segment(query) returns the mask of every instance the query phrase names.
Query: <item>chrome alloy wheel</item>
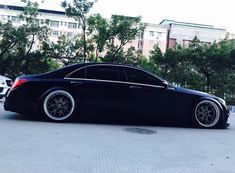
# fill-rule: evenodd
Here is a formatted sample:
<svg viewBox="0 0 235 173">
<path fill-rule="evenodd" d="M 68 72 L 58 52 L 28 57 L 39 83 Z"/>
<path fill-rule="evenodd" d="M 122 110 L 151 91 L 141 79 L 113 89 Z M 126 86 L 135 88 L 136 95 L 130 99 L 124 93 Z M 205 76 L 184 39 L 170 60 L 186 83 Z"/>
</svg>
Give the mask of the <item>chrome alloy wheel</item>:
<svg viewBox="0 0 235 173">
<path fill-rule="evenodd" d="M 195 112 L 195 117 L 198 124 L 202 126 L 207 128 L 215 126 L 218 122 L 220 118 L 220 110 L 216 103 L 212 102 L 214 101 L 207 100 L 203 100 L 205 101 L 201 101 L 196 107 Z"/>
<path fill-rule="evenodd" d="M 49 118 L 56 121 L 60 121 L 64 120 L 68 118 L 72 115 L 73 112 L 75 107 L 75 103 L 73 97 L 68 92 L 61 90 L 57 90 L 52 92 L 45 98 L 43 106 L 44 111 Z"/>
</svg>

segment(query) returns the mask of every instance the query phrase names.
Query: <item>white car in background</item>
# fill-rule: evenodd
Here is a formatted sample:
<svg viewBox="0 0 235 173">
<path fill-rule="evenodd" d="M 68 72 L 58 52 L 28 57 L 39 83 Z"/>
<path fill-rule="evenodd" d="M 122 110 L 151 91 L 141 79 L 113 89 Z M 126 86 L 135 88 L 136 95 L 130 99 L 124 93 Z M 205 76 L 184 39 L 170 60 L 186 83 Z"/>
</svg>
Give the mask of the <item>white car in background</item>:
<svg viewBox="0 0 235 173">
<path fill-rule="evenodd" d="M 5 98 L 5 96 L 7 92 L 10 88 L 12 84 L 12 80 L 11 79 L 4 76 L 1 76 L 0 74 L 0 98 L 1 100 L 4 96 Z"/>
</svg>

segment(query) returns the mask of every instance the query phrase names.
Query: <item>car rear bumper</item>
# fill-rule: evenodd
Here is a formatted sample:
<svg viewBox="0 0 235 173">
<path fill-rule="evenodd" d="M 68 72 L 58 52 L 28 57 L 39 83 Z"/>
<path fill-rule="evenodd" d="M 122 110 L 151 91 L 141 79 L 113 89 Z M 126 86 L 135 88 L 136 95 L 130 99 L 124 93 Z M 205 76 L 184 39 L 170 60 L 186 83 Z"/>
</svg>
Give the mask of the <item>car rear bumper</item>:
<svg viewBox="0 0 235 173">
<path fill-rule="evenodd" d="M 21 99 L 6 97 L 4 104 L 4 108 L 6 111 L 17 112 L 15 113 L 30 114 L 34 114 L 38 113 L 39 109 L 38 104 L 34 103 L 34 102 L 22 99 Z"/>
</svg>

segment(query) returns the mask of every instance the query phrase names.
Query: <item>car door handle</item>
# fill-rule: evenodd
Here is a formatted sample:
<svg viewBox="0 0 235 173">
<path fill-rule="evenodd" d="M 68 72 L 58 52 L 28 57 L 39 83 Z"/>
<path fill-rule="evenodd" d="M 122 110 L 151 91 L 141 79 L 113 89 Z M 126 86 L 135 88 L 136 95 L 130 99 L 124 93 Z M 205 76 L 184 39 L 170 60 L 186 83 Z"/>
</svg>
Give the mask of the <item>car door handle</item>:
<svg viewBox="0 0 235 173">
<path fill-rule="evenodd" d="M 130 86 L 130 89 L 142 89 L 142 87 L 138 86 Z"/>
<path fill-rule="evenodd" d="M 72 81 L 70 82 L 71 84 L 80 85 L 84 83 L 80 81 L 79 81 Z"/>
</svg>

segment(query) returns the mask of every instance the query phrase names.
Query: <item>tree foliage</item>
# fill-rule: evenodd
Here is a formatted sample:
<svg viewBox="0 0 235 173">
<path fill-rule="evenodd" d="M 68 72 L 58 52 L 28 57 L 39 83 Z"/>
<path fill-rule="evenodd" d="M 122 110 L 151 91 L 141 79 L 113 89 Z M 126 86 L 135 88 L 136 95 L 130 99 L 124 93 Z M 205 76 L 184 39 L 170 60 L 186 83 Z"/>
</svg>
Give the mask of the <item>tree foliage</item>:
<svg viewBox="0 0 235 173">
<path fill-rule="evenodd" d="M 158 66 L 160 70 L 160 75 L 177 85 L 194 89 L 205 91 L 219 96 L 226 99 L 231 100 L 235 98 L 234 82 L 234 69 L 235 65 L 234 56 L 234 51 L 235 41 L 225 40 L 218 43 L 212 43 L 211 45 L 205 44 L 201 44 L 199 39 L 195 37 L 191 44 L 187 47 L 183 47 L 179 45 L 174 49 L 167 49 L 164 55 L 156 45 L 151 52 L 150 58 L 154 64 Z"/>
<path fill-rule="evenodd" d="M 79 0 L 73 0 L 73 2 L 72 4 L 67 2 L 68 1 L 63 1 L 61 5 L 65 9 L 67 17 L 71 17 L 73 18 L 78 22 L 82 29 L 82 37 L 83 39 L 81 40 L 83 45 L 83 49 L 84 61 L 86 61 L 87 57 L 87 39 L 86 35 L 87 27 L 87 16 L 95 1 Z"/>
<path fill-rule="evenodd" d="M 112 62 L 118 62 L 118 56 L 116 55 L 120 54 L 120 53 L 125 45 L 131 41 L 136 39 L 143 31 L 145 27 L 146 26 L 139 21 L 141 21 L 141 17 L 129 17 L 125 16 L 113 15 L 111 19 L 110 26 L 110 34 L 111 34 L 107 44 L 108 51 L 106 57 L 108 59 Z"/>
<path fill-rule="evenodd" d="M 39 49 L 36 49 L 36 45 L 41 45 L 38 43 L 48 41 L 48 36 L 49 30 L 47 26 L 48 21 L 42 20 L 37 19 L 38 11 L 38 4 L 32 2 L 28 0 L 23 0 L 26 5 L 23 12 L 19 16 L 20 20 L 25 22 L 23 24 L 17 27 L 13 27 L 12 22 L 8 21 L 7 23 L 0 22 L 0 39 L 1 37 L 0 44 L 0 71 L 2 75 L 7 75 L 14 78 L 19 75 L 24 74 L 34 73 L 46 71 L 52 68 L 56 67 L 55 63 L 49 58 L 45 56 L 41 53 Z"/>
</svg>

